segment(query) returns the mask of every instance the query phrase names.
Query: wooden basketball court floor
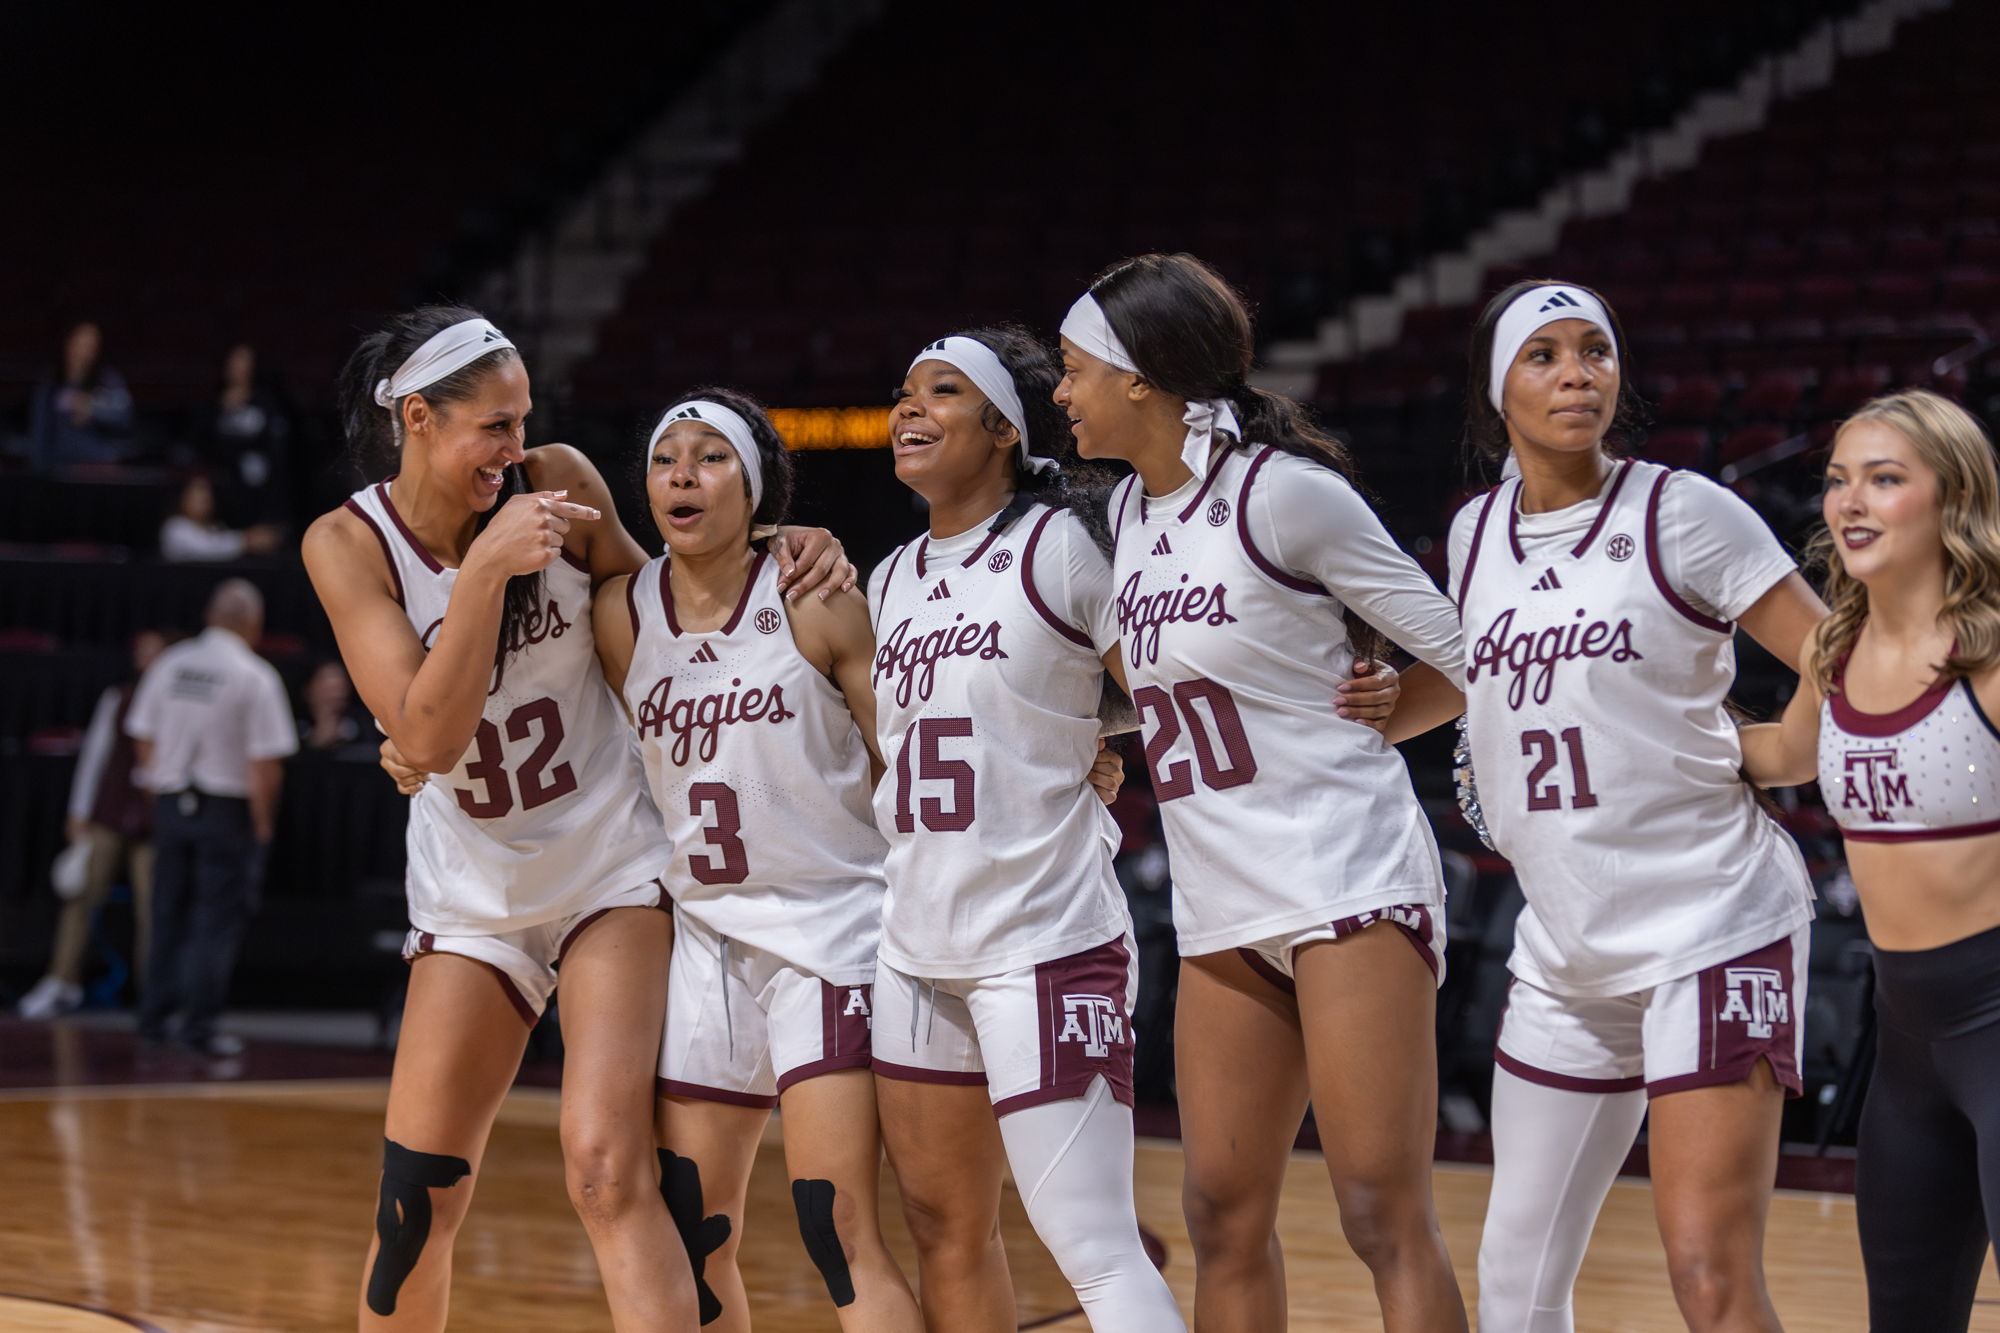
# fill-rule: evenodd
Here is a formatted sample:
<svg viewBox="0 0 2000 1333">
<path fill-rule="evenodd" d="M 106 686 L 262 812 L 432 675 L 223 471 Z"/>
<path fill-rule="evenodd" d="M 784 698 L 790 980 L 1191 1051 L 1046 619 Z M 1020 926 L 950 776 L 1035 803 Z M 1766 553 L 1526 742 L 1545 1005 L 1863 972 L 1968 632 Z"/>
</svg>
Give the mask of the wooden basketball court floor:
<svg viewBox="0 0 2000 1333">
<path fill-rule="evenodd" d="M 82 1331 L 143 1328 L 182 1333 L 351 1329 L 372 1213 L 386 1080 L 317 1081 L 0 1091 L 0 1330 Z M 492 1139 L 472 1213 L 458 1239 L 453 1327 L 485 1330 L 609 1329 L 591 1251 L 563 1193 L 554 1092 L 523 1087 L 510 1096 Z M 1767 1261 L 1774 1298 L 1788 1330 L 1848 1333 L 1867 1326 L 1852 1199 L 1842 1195 L 1786 1193 L 1774 1201 Z M 1331 1191 L 1317 1154 L 1296 1154 L 1281 1216 L 1294 1330 L 1379 1329 L 1367 1273 L 1342 1240 Z M 1578 1329 L 1642 1333 L 1679 1331 L 1645 1182 L 1620 1182 L 1605 1207 L 1578 1287 Z M 757 1328 L 771 1333 L 838 1328 L 821 1282 L 798 1241 L 775 1120 L 757 1164 L 742 1256 Z M 1141 1140 L 1136 1171 L 1141 1223 L 1166 1242 L 1166 1276 L 1185 1308 L 1192 1299 L 1193 1269 L 1179 1202 L 1183 1157 L 1173 1141 Z M 1010 1190 L 1003 1222 L 1024 1326 L 1083 1330 L 1073 1297 Z M 1439 1165 L 1435 1179 L 1440 1214 L 1469 1307 L 1476 1301 L 1475 1249 L 1490 1178 L 1485 1168 Z M 892 1245 L 914 1278 L 914 1258 L 886 1170 L 882 1215 Z M 2000 1288 L 1989 1262 L 1972 1328 L 2000 1332 Z"/>
</svg>

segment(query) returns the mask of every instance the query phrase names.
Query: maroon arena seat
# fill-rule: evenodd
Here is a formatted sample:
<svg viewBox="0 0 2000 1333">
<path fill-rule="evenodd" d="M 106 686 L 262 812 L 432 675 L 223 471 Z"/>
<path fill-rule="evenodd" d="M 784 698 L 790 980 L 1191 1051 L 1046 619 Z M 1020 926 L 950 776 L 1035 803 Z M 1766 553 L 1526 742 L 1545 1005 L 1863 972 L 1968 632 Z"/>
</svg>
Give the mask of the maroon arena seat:
<svg viewBox="0 0 2000 1333">
<path fill-rule="evenodd" d="M 1669 427 L 1651 432 L 1647 438 L 1642 453 L 1648 459 L 1674 468 L 1697 469 L 1704 464 L 1708 443 L 1708 432 L 1698 427 Z"/>
</svg>

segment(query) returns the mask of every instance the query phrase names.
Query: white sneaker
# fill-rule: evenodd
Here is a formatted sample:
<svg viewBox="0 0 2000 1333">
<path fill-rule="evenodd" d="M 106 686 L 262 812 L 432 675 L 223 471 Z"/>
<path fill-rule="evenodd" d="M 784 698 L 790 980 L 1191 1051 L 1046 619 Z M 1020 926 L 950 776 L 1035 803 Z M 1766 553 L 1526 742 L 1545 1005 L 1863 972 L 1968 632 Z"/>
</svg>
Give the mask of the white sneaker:
<svg viewBox="0 0 2000 1333">
<path fill-rule="evenodd" d="M 18 1004 L 17 1012 L 20 1017 L 31 1020 L 47 1020 L 79 1009 L 83 999 L 82 987 L 48 974 L 42 978 Z"/>
</svg>

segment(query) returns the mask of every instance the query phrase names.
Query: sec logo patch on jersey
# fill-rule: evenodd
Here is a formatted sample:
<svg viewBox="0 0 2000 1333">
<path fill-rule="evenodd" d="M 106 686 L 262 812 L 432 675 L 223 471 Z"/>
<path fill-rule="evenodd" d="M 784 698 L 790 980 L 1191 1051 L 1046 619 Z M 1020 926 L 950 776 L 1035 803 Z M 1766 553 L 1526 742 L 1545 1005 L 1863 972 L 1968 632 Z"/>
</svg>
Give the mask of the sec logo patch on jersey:
<svg viewBox="0 0 2000 1333">
<path fill-rule="evenodd" d="M 1211 526 L 1220 527 L 1228 522 L 1231 514 L 1230 504 L 1226 499 L 1217 498 L 1208 507 L 1206 513 L 1207 521 Z"/>
<path fill-rule="evenodd" d="M 759 610 L 754 619 L 755 626 L 763 634 L 773 634 L 779 629 L 782 623 L 782 615 L 773 608 L 766 607 Z"/>
<path fill-rule="evenodd" d="M 989 570 L 994 573 L 1003 573 L 1012 566 L 1013 558 L 1011 550 L 1001 550 L 990 557 L 987 563 Z"/>
<path fill-rule="evenodd" d="M 1622 562 L 1630 559 L 1636 549 L 1633 539 L 1626 534 L 1620 533 L 1610 537 L 1606 543 L 1606 552 L 1613 561 Z"/>
</svg>

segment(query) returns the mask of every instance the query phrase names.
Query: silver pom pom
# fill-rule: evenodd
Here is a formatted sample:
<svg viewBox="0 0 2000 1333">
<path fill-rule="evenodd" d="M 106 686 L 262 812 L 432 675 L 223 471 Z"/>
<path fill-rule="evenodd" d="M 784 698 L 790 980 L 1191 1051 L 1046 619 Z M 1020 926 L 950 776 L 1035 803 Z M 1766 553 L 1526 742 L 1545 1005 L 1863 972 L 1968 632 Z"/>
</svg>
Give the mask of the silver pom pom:
<svg viewBox="0 0 2000 1333">
<path fill-rule="evenodd" d="M 1457 719 L 1457 739 L 1453 754 L 1453 773 L 1458 803 L 1464 818 L 1487 848 L 1497 850 L 1486 826 L 1480 801 L 1469 745 L 1466 716 L 1462 715 Z"/>
</svg>

